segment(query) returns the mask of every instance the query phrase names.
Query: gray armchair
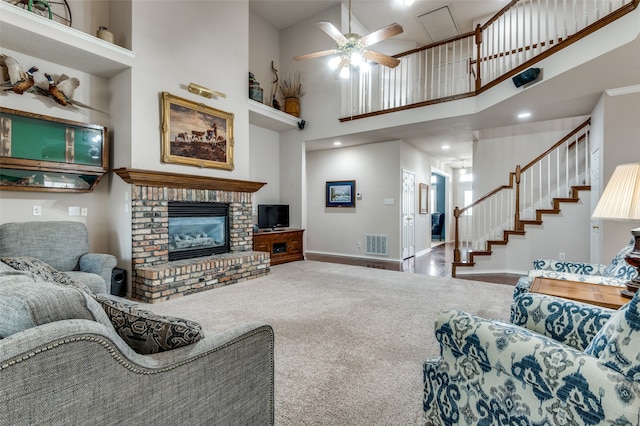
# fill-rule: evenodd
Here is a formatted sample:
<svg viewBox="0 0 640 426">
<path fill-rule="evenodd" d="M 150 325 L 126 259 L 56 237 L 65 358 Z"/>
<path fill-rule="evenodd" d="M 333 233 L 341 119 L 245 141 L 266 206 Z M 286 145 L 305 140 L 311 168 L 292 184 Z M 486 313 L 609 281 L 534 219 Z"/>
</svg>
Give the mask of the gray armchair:
<svg viewBox="0 0 640 426">
<path fill-rule="evenodd" d="M 48 222 L 28 222 L 0 224 L 0 257 L 15 257 L 24 256 L 36 258 L 46 263 L 57 270 L 65 273 L 75 280 L 85 284 L 95 293 L 110 293 L 112 271 L 117 262 L 115 256 L 108 254 L 89 253 L 88 230 L 82 222 L 60 221 L 50 221 Z"/>
</svg>

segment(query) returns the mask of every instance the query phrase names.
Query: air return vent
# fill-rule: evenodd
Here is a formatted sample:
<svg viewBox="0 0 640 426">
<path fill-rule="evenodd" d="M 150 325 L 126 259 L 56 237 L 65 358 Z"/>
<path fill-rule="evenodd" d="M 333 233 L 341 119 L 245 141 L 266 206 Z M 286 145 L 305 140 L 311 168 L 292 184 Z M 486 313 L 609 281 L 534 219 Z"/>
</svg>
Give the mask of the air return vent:
<svg viewBox="0 0 640 426">
<path fill-rule="evenodd" d="M 386 255 L 388 254 L 387 245 L 387 235 L 383 235 L 365 234 L 365 254 L 373 254 Z"/>
</svg>

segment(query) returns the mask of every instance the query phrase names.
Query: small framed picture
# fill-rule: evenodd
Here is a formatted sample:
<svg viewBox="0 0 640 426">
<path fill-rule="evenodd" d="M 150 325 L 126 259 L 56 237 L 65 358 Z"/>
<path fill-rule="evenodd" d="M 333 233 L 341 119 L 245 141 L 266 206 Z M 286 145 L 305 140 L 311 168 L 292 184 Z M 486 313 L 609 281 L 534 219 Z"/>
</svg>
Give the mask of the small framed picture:
<svg viewBox="0 0 640 426">
<path fill-rule="evenodd" d="M 350 181 L 326 181 L 326 207 L 355 207 L 355 180 Z"/>
<path fill-rule="evenodd" d="M 428 185 L 424 183 L 420 183 L 419 186 L 419 214 L 427 214 L 428 212 Z"/>
<path fill-rule="evenodd" d="M 233 133 L 233 114 L 219 110 L 163 92 L 162 97 L 162 162 L 167 163 L 176 163 L 209 168 L 214 168 L 230 170 L 234 170 L 233 153 L 234 144 Z"/>
</svg>

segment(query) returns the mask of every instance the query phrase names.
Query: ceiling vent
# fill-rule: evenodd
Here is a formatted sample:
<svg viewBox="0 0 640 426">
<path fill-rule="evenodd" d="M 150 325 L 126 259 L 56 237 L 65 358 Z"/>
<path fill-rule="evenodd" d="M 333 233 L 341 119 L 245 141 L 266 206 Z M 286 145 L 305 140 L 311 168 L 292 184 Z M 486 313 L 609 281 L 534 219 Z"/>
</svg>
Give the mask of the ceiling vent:
<svg viewBox="0 0 640 426">
<path fill-rule="evenodd" d="M 458 36 L 459 34 L 458 28 L 455 22 L 448 6 L 444 6 L 416 17 L 430 39 L 432 44 L 447 39 Z"/>
</svg>

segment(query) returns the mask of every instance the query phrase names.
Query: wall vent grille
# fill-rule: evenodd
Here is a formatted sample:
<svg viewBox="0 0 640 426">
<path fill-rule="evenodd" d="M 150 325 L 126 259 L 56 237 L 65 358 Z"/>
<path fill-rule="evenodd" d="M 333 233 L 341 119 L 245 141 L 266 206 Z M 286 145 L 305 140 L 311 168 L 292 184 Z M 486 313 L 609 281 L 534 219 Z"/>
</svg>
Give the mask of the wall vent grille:
<svg viewBox="0 0 640 426">
<path fill-rule="evenodd" d="M 372 254 L 387 255 L 388 253 L 387 236 L 385 235 L 365 234 L 365 254 Z"/>
</svg>

